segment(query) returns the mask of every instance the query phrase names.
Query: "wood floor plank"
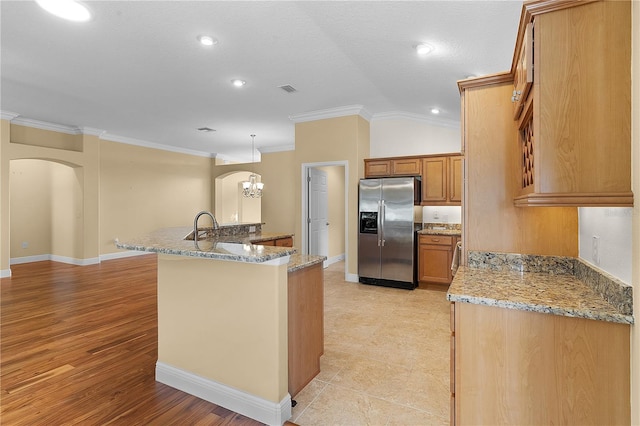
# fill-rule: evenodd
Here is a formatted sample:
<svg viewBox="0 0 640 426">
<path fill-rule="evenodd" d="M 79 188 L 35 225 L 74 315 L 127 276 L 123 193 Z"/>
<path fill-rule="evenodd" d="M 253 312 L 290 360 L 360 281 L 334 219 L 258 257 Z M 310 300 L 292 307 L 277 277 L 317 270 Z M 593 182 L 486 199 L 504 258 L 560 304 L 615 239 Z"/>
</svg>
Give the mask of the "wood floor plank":
<svg viewBox="0 0 640 426">
<path fill-rule="evenodd" d="M 5 425 L 212 425 L 256 426 L 258 422 L 155 381 L 155 363 L 157 359 L 157 260 L 155 254 L 103 262 L 98 265 L 78 266 L 46 261 L 12 266 L 12 277 L 0 279 L 0 424 Z"/>
</svg>

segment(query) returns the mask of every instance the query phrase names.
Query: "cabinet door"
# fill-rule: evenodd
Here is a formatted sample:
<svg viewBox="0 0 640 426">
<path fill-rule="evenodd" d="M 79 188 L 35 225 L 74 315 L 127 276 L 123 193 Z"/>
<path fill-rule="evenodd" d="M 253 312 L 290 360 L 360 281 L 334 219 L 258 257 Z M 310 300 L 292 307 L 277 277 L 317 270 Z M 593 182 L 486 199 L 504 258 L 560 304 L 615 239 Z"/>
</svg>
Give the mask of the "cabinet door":
<svg viewBox="0 0 640 426">
<path fill-rule="evenodd" d="M 439 245 L 420 245 L 419 250 L 419 280 L 425 282 L 450 284 L 452 279 L 450 267 L 452 258 L 451 246 Z"/>
<path fill-rule="evenodd" d="M 417 176 L 421 175 L 422 169 L 422 159 L 418 158 L 412 158 L 408 159 L 396 159 L 392 160 L 392 176 Z"/>
<path fill-rule="evenodd" d="M 447 161 L 448 157 L 432 157 L 423 159 L 422 199 L 422 203 L 429 202 L 447 202 Z"/>
<path fill-rule="evenodd" d="M 460 157 L 450 157 L 449 161 L 449 200 L 453 203 L 461 203 L 462 197 L 462 173 L 463 157 L 459 156 Z"/>
<path fill-rule="evenodd" d="M 523 38 L 520 52 L 517 61 L 514 76 L 514 91 L 512 97 L 512 101 L 514 105 L 514 119 L 518 119 L 521 113 L 533 82 L 533 23 L 528 23 Z"/>
<path fill-rule="evenodd" d="M 392 169 L 391 168 L 391 160 L 365 160 L 365 177 L 384 177 L 391 176 Z"/>
<path fill-rule="evenodd" d="M 275 240 L 275 244 L 276 246 L 285 247 L 293 247 L 293 238 L 289 237 L 287 238 L 283 238 Z"/>
</svg>

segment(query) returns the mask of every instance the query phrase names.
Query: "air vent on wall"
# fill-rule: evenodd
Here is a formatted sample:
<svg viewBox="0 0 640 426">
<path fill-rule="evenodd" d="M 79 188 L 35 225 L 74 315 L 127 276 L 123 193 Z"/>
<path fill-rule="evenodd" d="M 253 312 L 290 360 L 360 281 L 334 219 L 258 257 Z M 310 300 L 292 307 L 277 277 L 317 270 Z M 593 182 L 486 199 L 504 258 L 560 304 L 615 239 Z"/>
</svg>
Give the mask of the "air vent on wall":
<svg viewBox="0 0 640 426">
<path fill-rule="evenodd" d="M 197 130 L 203 132 L 214 132 L 217 130 L 207 127 L 200 127 L 202 128 L 198 128 Z"/>
<path fill-rule="evenodd" d="M 281 86 L 277 86 L 281 89 L 288 93 L 294 93 L 298 91 L 292 86 L 290 85 L 283 85 Z"/>
</svg>

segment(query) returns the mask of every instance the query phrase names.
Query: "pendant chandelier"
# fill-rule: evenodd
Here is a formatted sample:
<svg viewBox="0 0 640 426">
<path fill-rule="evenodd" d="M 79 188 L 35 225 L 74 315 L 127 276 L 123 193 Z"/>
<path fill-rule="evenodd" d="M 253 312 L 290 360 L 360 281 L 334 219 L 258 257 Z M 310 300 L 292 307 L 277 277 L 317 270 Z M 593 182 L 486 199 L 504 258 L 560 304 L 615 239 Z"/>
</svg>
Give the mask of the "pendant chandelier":
<svg viewBox="0 0 640 426">
<path fill-rule="evenodd" d="M 249 177 L 249 181 L 242 181 L 242 193 L 244 197 L 251 198 L 258 198 L 262 196 L 262 192 L 264 185 L 262 182 L 257 182 L 257 175 L 253 172 Z M 254 156 L 255 151 L 254 144 L 255 134 L 251 134 L 252 142 L 252 163 L 255 163 Z"/>
</svg>

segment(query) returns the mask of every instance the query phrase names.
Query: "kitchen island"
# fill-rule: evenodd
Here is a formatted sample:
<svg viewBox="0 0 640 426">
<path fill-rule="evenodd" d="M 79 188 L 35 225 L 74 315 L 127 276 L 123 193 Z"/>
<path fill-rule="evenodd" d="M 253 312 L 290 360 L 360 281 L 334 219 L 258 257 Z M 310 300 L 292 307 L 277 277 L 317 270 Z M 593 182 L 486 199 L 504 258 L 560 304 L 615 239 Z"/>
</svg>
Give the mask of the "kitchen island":
<svg viewBox="0 0 640 426">
<path fill-rule="evenodd" d="M 322 257 L 298 255 L 293 247 L 262 246 L 251 241 L 277 238 L 283 234 L 272 234 L 232 232 L 227 235 L 208 235 L 197 241 L 186 239 L 193 228 L 180 227 L 163 229 L 127 242 L 116 241 L 117 248 L 158 253 L 158 360 L 156 366 L 156 380 L 267 424 L 282 424 L 291 416 L 289 326 L 289 308 L 295 301 L 289 300 L 289 273 L 309 272 L 313 278 L 297 283 L 299 297 L 306 292 L 307 282 L 315 284 L 311 292 L 315 295 L 322 292 Z M 313 356 L 319 359 L 322 343 L 312 346 Z M 315 303 L 322 303 L 322 297 L 311 296 Z M 322 315 L 322 306 L 316 307 L 314 313 Z M 322 319 L 312 318 L 314 324 L 322 323 Z"/>
<path fill-rule="evenodd" d="M 453 424 L 630 424 L 630 361 L 629 356 L 630 326 L 634 321 L 630 286 L 578 259 L 559 257 L 470 252 L 467 266 L 459 267 L 446 297 L 452 302 L 451 319 L 451 412 Z"/>
</svg>

